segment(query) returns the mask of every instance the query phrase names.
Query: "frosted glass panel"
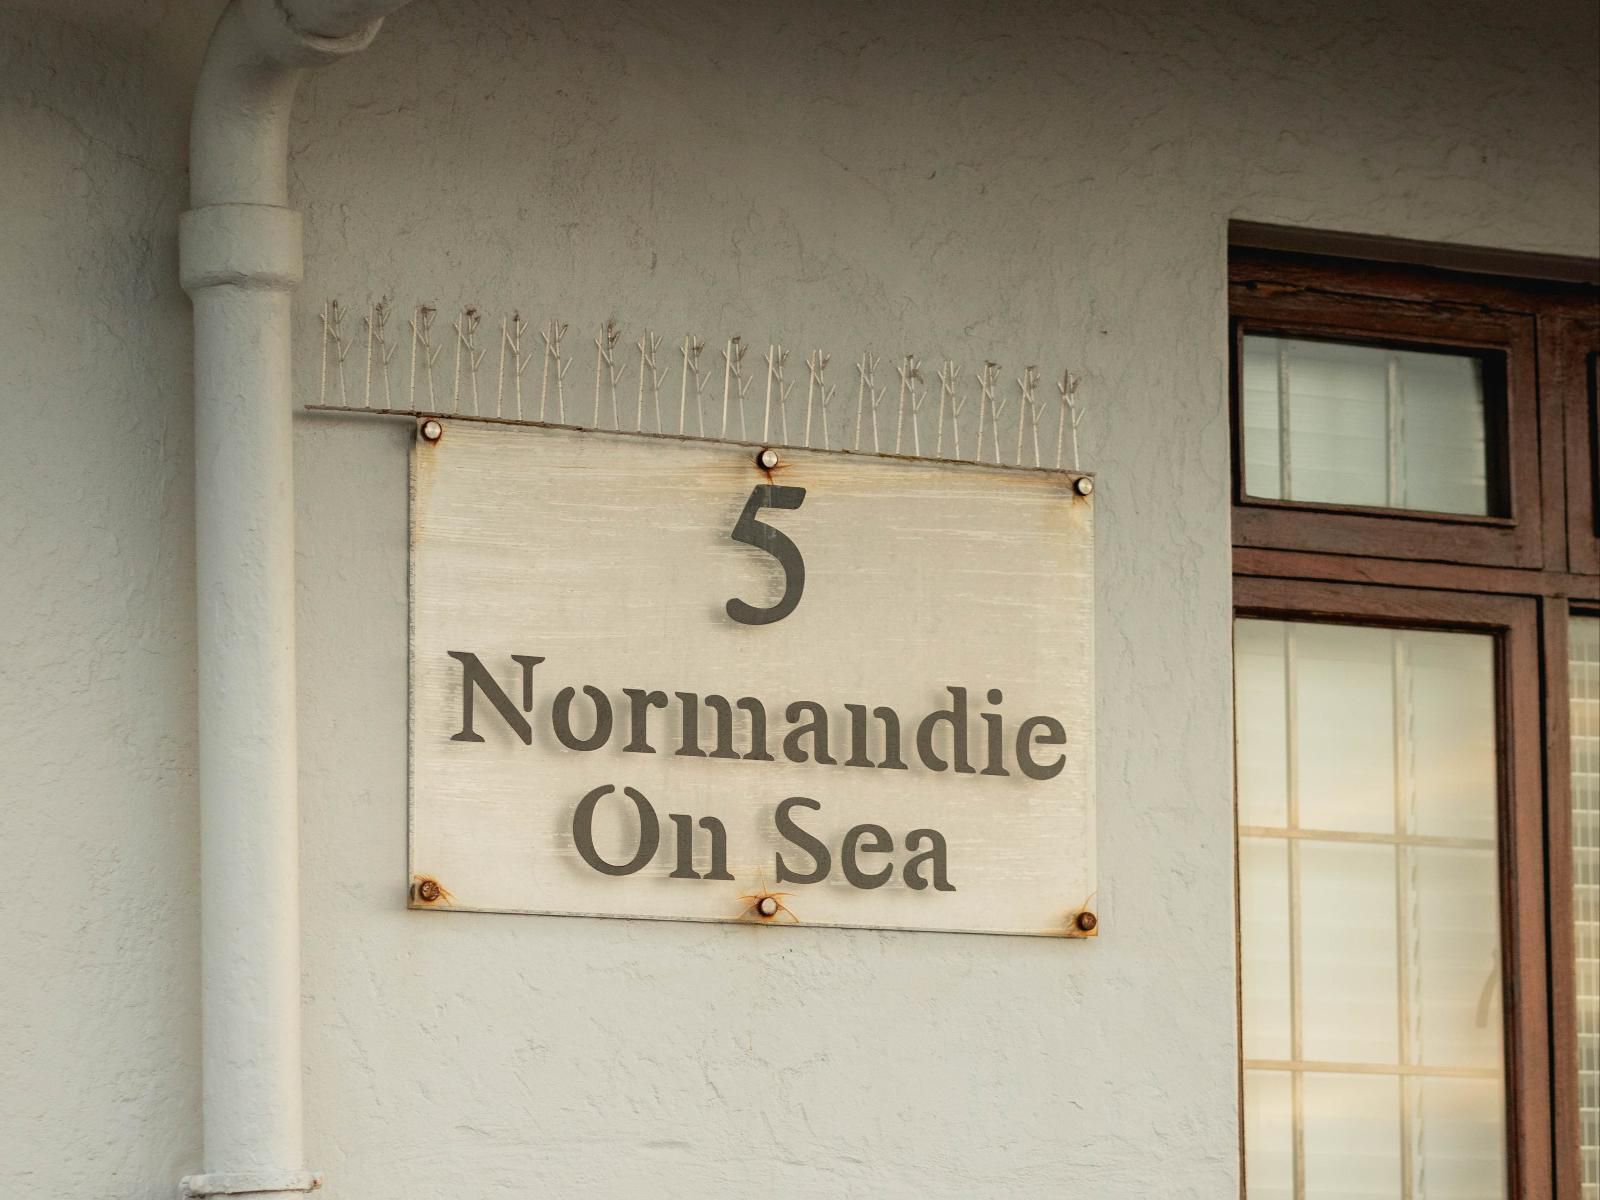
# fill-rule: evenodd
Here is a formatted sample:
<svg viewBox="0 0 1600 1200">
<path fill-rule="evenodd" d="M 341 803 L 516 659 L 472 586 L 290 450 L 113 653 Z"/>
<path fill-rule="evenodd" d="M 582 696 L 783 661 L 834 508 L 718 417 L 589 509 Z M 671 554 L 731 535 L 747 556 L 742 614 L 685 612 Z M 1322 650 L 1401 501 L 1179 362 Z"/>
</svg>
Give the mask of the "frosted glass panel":
<svg viewBox="0 0 1600 1200">
<path fill-rule="evenodd" d="M 1493 850 L 1410 847 L 1407 855 L 1411 876 L 1406 891 L 1413 908 L 1408 922 L 1413 930 L 1410 1007 L 1413 1026 L 1411 1062 L 1432 1066 L 1496 1068 L 1502 1062 L 1503 1000 L 1498 931 L 1498 862 Z"/>
<path fill-rule="evenodd" d="M 1482 515 L 1491 512 L 1483 359 L 1473 354 L 1430 352 L 1250 334 L 1243 338 L 1241 373 L 1245 487 L 1247 495 L 1272 499 Z"/>
<path fill-rule="evenodd" d="M 1288 1060 L 1291 1056 L 1288 853 L 1289 845 L 1284 840 L 1241 837 L 1239 845 L 1240 862 L 1241 980 L 1242 1003 L 1251 1016 L 1243 1031 L 1243 1052 L 1249 1060 Z"/>
<path fill-rule="evenodd" d="M 1397 1200 L 1498 1200 L 1506 1194 L 1503 1144 L 1504 988 L 1499 921 L 1498 773 L 1495 641 L 1480 634 L 1241 619 L 1235 628 L 1239 801 L 1240 977 L 1249 1200 L 1396 1196 Z M 1259 1158 L 1249 1138 L 1267 1139 Z"/>
<path fill-rule="evenodd" d="M 1411 719 L 1405 746 L 1408 752 L 1413 832 L 1424 835 L 1494 840 L 1496 828 L 1496 766 L 1493 644 L 1486 638 L 1464 640 L 1457 634 L 1412 631 L 1403 635 L 1409 660 L 1405 672 L 1406 700 Z"/>
<path fill-rule="evenodd" d="M 1400 1080 L 1396 1077 L 1307 1073 L 1303 1078 L 1304 1104 L 1305 1200 L 1402 1200 Z"/>
<path fill-rule="evenodd" d="M 1241 825 L 1286 825 L 1287 757 L 1288 746 L 1285 697 L 1285 655 L 1283 626 L 1270 622 L 1239 622 L 1235 637 L 1235 683 L 1237 726 L 1236 774 L 1238 797 L 1238 820 Z"/>
<path fill-rule="evenodd" d="M 1328 625 L 1301 624 L 1294 627 L 1290 649 L 1293 656 L 1299 823 L 1302 828 L 1379 833 L 1394 832 L 1395 733 L 1393 683 L 1394 636 L 1387 631 Z"/>
<path fill-rule="evenodd" d="M 1413 1190 L 1417 1200 L 1497 1200 L 1504 1195 L 1505 1162 L 1504 1145 L 1504 1090 L 1496 1080 L 1416 1077 L 1407 1081 L 1409 1106 L 1416 1115 L 1415 1178 L 1421 1186 Z"/>
<path fill-rule="evenodd" d="M 1573 907 L 1575 921 L 1577 1048 L 1579 1067 L 1580 1135 L 1584 1200 L 1600 1200 L 1600 618 L 1575 616 L 1571 622 L 1569 674 L 1572 778 Z"/>
<path fill-rule="evenodd" d="M 1273 499 L 1284 499 L 1280 445 L 1282 433 L 1280 387 L 1280 340 L 1274 338 L 1245 336 L 1242 343 L 1241 400 L 1242 435 L 1246 491 L 1249 495 Z"/>
<path fill-rule="evenodd" d="M 1398 1001 L 1395 885 L 1395 847 L 1308 841 L 1294 843 L 1300 859 L 1304 1047 L 1302 1057 L 1309 1060 L 1347 1062 L 1398 1062 Z"/>
<path fill-rule="evenodd" d="M 1294 1200 L 1294 1168 L 1291 1075 L 1284 1071 L 1246 1071 L 1244 1079 L 1244 1130 L 1246 1154 L 1246 1170 L 1251 1200 Z"/>
</svg>

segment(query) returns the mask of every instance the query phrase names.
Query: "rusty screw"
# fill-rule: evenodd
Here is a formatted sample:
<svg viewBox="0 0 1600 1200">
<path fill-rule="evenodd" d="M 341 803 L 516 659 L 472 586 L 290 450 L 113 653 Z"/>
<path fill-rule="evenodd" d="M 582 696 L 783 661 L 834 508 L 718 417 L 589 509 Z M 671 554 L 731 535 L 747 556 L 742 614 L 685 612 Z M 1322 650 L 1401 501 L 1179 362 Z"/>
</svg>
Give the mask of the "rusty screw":
<svg viewBox="0 0 1600 1200">
<path fill-rule="evenodd" d="M 417 885 L 417 894 L 420 900 L 426 903 L 433 903 L 440 899 L 442 892 L 442 886 L 434 879 L 424 879 Z"/>
<path fill-rule="evenodd" d="M 420 427 L 420 433 L 424 440 L 431 443 L 436 443 L 442 438 L 443 430 L 441 423 L 435 419 L 430 418 L 423 421 Z"/>
<path fill-rule="evenodd" d="M 773 448 L 764 448 L 757 454 L 757 463 L 763 470 L 771 470 L 779 464 L 779 456 Z"/>
<path fill-rule="evenodd" d="M 1082 911 L 1076 915 L 1075 922 L 1076 927 L 1082 932 L 1087 933 L 1094 931 L 1099 923 L 1095 913 L 1088 911 Z"/>
<path fill-rule="evenodd" d="M 761 917 L 772 918 L 778 910 L 778 902 L 775 897 L 765 896 L 757 901 L 756 910 Z"/>
<path fill-rule="evenodd" d="M 1094 490 L 1094 481 L 1088 477 L 1079 477 L 1074 484 L 1074 490 L 1081 496 L 1089 496 Z"/>
</svg>

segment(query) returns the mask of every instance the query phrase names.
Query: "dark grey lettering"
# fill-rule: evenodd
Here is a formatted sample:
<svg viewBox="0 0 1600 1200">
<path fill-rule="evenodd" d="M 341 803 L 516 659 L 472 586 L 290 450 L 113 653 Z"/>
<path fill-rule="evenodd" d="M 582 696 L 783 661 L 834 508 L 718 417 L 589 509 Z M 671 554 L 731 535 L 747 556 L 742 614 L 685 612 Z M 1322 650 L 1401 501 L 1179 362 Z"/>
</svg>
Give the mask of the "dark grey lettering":
<svg viewBox="0 0 1600 1200">
<path fill-rule="evenodd" d="M 903 883 L 910 889 L 919 891 L 928 888 L 928 881 L 920 872 L 921 863 L 932 862 L 933 884 L 936 891 L 956 891 L 955 887 L 948 882 L 946 842 L 942 834 L 932 829 L 917 829 L 907 835 L 905 848 L 909 851 L 914 849 L 925 840 L 930 844 L 930 848 L 917 854 L 907 861 L 903 869 Z"/>
<path fill-rule="evenodd" d="M 667 814 L 675 827 L 676 865 L 669 878 L 690 879 L 702 878 L 693 868 L 693 818 L 685 814 Z"/>
<path fill-rule="evenodd" d="M 590 737 L 581 739 L 574 736 L 571 724 L 571 706 L 576 693 L 570 686 L 557 693 L 552 709 L 552 725 L 557 738 L 568 750 L 591 751 L 602 747 L 610 738 L 613 726 L 613 716 L 610 702 L 604 693 L 591 685 L 585 685 L 583 690 L 595 707 L 595 728 Z"/>
<path fill-rule="evenodd" d="M 481 691 L 506 723 L 525 745 L 531 745 L 532 733 L 530 724 L 482 664 L 476 654 L 449 650 L 448 655 L 462 664 L 462 728 L 450 740 L 482 743 L 485 739 L 475 731 L 473 723 L 474 691 Z M 532 707 L 532 668 L 545 661 L 541 656 L 511 655 L 512 659 L 522 667 L 523 710 L 530 711 Z"/>
<path fill-rule="evenodd" d="M 823 765 L 836 765 L 836 760 L 830 754 L 828 748 L 828 712 L 821 704 L 811 701 L 795 701 L 788 706 L 784 716 L 793 727 L 783 740 L 783 753 L 789 761 L 799 763 L 808 762 L 807 751 L 801 747 L 800 738 L 810 734 L 812 745 L 810 760 Z M 811 718 L 803 724 L 795 725 L 803 713 Z"/>
<path fill-rule="evenodd" d="M 665 693 L 660 691 L 646 691 L 634 688 L 627 688 L 622 691 L 631 700 L 630 719 L 630 740 L 623 750 L 628 752 L 652 754 L 656 752 L 648 742 L 648 716 L 651 708 L 667 708 L 668 702 Z"/>
<path fill-rule="evenodd" d="M 1066 741 L 1066 731 L 1059 720 L 1048 716 L 1037 716 L 1026 719 L 1019 727 L 1016 744 L 1017 761 L 1024 775 L 1035 780 L 1043 780 L 1053 778 L 1061 772 L 1065 763 L 1065 755 L 1059 755 L 1051 763 L 1041 764 L 1035 761 L 1032 751 L 1035 745 L 1063 745 Z M 1034 737 L 1032 732 L 1037 728 L 1047 731 L 1043 736 Z"/>
<path fill-rule="evenodd" d="M 703 878 L 710 880 L 731 881 L 734 877 L 727 871 L 727 835 L 723 823 L 716 817 L 706 816 L 699 820 L 699 826 L 709 834 L 711 843 L 710 868 Z"/>
<path fill-rule="evenodd" d="M 660 841 L 659 823 L 653 808 L 643 795 L 631 787 L 624 787 L 624 794 L 634 802 L 639 824 L 639 835 L 636 853 L 628 862 L 615 866 L 602 858 L 596 850 L 593 839 L 593 817 L 599 800 L 616 789 L 611 785 L 601 785 L 586 794 L 575 809 L 572 828 L 574 843 L 585 863 L 598 872 L 611 876 L 626 876 L 637 872 L 654 857 Z"/>
<path fill-rule="evenodd" d="M 775 811 L 774 822 L 777 832 L 794 846 L 811 856 L 814 861 L 814 869 L 806 874 L 790 870 L 780 851 L 775 857 L 776 879 L 781 883 L 816 883 L 825 878 L 831 868 L 831 856 L 826 846 L 819 840 L 796 825 L 789 817 L 790 810 L 797 807 L 820 811 L 821 806 L 817 801 L 804 797 L 791 797 L 781 802 Z"/>
<path fill-rule="evenodd" d="M 678 756 L 707 757 L 699 745 L 699 715 L 700 697 L 695 693 L 677 692 L 674 694 L 680 703 L 681 713 L 681 736 L 679 748 L 674 752 Z"/>
<path fill-rule="evenodd" d="M 980 715 L 987 732 L 987 762 L 981 773 L 990 776 L 1009 776 L 1010 772 L 1003 765 L 1004 748 L 1003 719 L 999 714 L 985 713 Z M 990 705 L 999 706 L 1003 701 L 1003 693 L 998 689 L 990 689 L 985 697 Z"/>
<path fill-rule="evenodd" d="M 875 764 L 868 753 L 869 732 L 867 726 L 867 711 L 864 705 L 846 703 L 845 708 L 851 718 L 851 755 L 844 765 L 855 767 L 877 767 L 889 769 L 908 769 L 900 754 L 900 718 L 892 708 L 881 706 L 874 709 L 871 715 L 882 722 L 884 737 L 884 759 Z"/>
<path fill-rule="evenodd" d="M 968 729 L 966 688 L 947 687 L 953 701 L 951 709 L 935 711 L 924 717 L 917 727 L 917 752 L 922 761 L 930 770 L 942 771 L 952 766 L 957 773 L 976 773 L 968 758 Z M 933 749 L 934 728 L 942 722 L 951 728 L 953 741 L 952 763 L 948 764 Z"/>
<path fill-rule="evenodd" d="M 893 864 L 886 864 L 877 872 L 863 872 L 858 865 L 858 855 L 865 853 L 887 853 L 893 850 L 893 841 L 887 829 L 874 824 L 862 824 L 851 828 L 846 835 L 841 852 L 841 866 L 846 879 L 851 885 L 859 889 L 868 890 L 880 887 L 887 883 L 893 874 Z M 863 845 L 863 840 L 870 837 L 872 843 Z"/>
<path fill-rule="evenodd" d="M 744 755 L 745 760 L 758 761 L 774 761 L 767 748 L 767 724 L 765 708 L 759 700 L 751 697 L 745 697 L 736 702 L 736 706 L 748 714 L 751 724 L 750 750 Z"/>
<path fill-rule="evenodd" d="M 675 827 L 676 867 L 669 877 L 683 879 L 733 880 L 733 876 L 727 872 L 727 835 L 723 823 L 715 817 L 702 817 L 698 825 L 710 836 L 710 870 L 703 876 L 694 870 L 694 820 L 686 814 L 668 814 Z"/>
</svg>

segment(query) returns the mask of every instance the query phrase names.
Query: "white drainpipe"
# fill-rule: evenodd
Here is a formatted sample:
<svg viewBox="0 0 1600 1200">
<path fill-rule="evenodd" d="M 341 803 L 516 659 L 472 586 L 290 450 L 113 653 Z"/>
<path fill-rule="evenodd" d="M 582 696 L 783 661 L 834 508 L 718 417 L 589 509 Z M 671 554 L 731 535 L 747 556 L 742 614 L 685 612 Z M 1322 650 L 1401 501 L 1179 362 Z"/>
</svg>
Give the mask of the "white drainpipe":
<svg viewBox="0 0 1600 1200">
<path fill-rule="evenodd" d="M 306 1167 L 303 1143 L 294 607 L 295 603 L 290 350 L 291 293 L 303 277 L 301 216 L 288 207 L 288 137 L 292 101 L 304 71 L 367 47 L 385 16 L 406 0 L 232 0 L 212 35 L 197 90 L 191 126 L 191 209 L 179 219 L 180 280 L 193 299 L 199 688 L 204 1173 L 183 1179 L 183 1196 L 293 1197 L 316 1189 L 322 1180 Z"/>
</svg>

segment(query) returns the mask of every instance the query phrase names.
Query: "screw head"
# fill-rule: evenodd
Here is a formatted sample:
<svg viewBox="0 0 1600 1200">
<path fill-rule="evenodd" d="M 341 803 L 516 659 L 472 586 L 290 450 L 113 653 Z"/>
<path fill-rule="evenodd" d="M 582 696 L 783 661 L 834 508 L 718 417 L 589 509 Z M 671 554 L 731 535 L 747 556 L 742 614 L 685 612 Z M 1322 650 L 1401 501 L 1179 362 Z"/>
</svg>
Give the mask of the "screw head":
<svg viewBox="0 0 1600 1200">
<path fill-rule="evenodd" d="M 1088 496 L 1094 492 L 1094 482 L 1092 478 L 1086 477 L 1080 477 L 1074 483 L 1074 490 L 1081 496 Z"/>
<path fill-rule="evenodd" d="M 1092 932 L 1098 926 L 1098 920 L 1095 914 L 1089 911 L 1084 911 L 1077 914 L 1074 923 L 1079 930 L 1085 933 Z"/>
<path fill-rule="evenodd" d="M 757 454 L 757 463 L 763 470 L 770 470 L 776 467 L 779 462 L 778 452 L 771 448 L 764 448 Z"/>
<path fill-rule="evenodd" d="M 441 886 L 437 881 L 430 879 L 425 879 L 418 883 L 417 892 L 419 899 L 426 903 L 432 903 L 437 901 L 443 892 Z"/>
<path fill-rule="evenodd" d="M 778 901 L 773 897 L 767 896 L 759 899 L 756 906 L 757 912 L 763 917 L 773 917 L 778 910 Z"/>
<path fill-rule="evenodd" d="M 421 422 L 420 431 L 422 438 L 431 443 L 437 443 L 442 437 L 443 431 L 442 424 L 436 419 L 430 418 Z"/>
</svg>

